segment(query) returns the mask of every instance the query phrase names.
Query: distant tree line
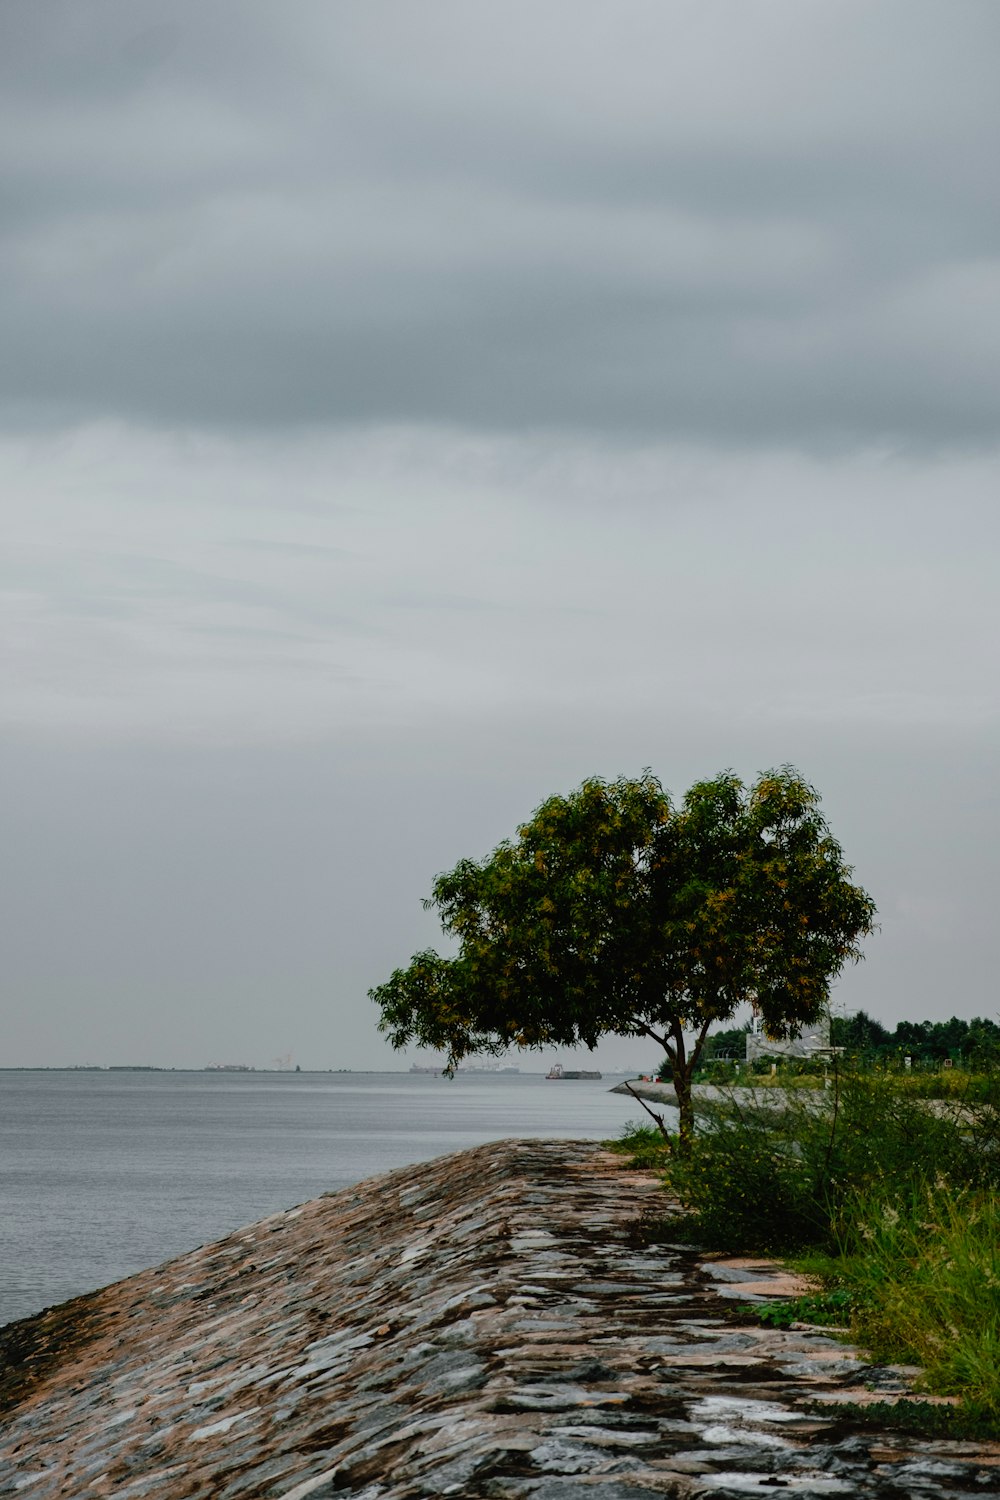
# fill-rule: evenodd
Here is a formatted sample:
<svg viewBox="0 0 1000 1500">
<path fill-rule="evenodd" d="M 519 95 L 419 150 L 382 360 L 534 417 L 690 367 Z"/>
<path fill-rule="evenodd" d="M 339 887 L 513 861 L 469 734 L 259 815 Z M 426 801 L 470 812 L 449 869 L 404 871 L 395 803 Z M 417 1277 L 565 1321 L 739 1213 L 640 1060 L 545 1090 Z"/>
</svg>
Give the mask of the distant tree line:
<svg viewBox="0 0 1000 1500">
<path fill-rule="evenodd" d="M 750 1028 L 747 1024 L 735 1028 L 720 1030 L 710 1034 L 706 1038 L 699 1061 L 698 1079 L 704 1080 L 706 1070 L 722 1063 L 744 1063 L 746 1051 L 746 1037 Z M 657 1081 L 669 1083 L 672 1079 L 669 1059 L 665 1058 L 656 1071 Z M 713 1077 L 723 1076 L 713 1072 Z"/>
<path fill-rule="evenodd" d="M 914 1068 L 938 1067 L 949 1062 L 956 1067 L 1000 1067 L 1000 1024 L 987 1018 L 976 1017 L 968 1021 L 955 1017 L 943 1022 L 900 1021 L 892 1031 L 862 1010 L 850 1016 L 831 1016 L 831 1045 L 841 1050 L 843 1054 L 869 1066 L 899 1064 L 908 1056 Z M 700 1062 L 700 1076 L 713 1065 L 744 1063 L 748 1025 L 717 1031 L 707 1036 Z M 799 1073 L 823 1068 L 821 1061 L 795 1058 L 779 1064 Z M 769 1072 L 776 1058 L 762 1056 L 750 1066 L 750 1072 Z M 665 1060 L 656 1074 L 662 1081 L 669 1081 L 669 1068 Z"/>
<path fill-rule="evenodd" d="M 909 1055 L 914 1064 L 940 1064 L 950 1060 L 955 1065 L 1000 1064 L 1000 1025 L 987 1018 L 975 1017 L 967 1021 L 954 1016 L 946 1021 L 900 1021 L 892 1032 L 862 1010 L 851 1016 L 833 1016 L 831 1020 L 831 1045 L 874 1063 L 893 1061 Z"/>
<path fill-rule="evenodd" d="M 719 1031 L 708 1036 L 704 1056 L 706 1061 L 736 1060 L 743 1061 L 746 1053 L 746 1037 L 749 1030 L 748 1025 L 736 1028 Z"/>
</svg>

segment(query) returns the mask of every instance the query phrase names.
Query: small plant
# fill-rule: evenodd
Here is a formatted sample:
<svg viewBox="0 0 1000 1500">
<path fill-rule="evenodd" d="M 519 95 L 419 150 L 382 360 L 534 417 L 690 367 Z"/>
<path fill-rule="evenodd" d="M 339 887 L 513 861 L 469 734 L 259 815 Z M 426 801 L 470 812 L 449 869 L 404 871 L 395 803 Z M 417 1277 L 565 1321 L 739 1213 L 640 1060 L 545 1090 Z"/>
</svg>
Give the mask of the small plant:
<svg viewBox="0 0 1000 1500">
<path fill-rule="evenodd" d="M 996 1418 L 972 1408 L 922 1400 L 901 1399 L 897 1401 L 881 1401 L 862 1404 L 813 1401 L 804 1403 L 806 1409 L 828 1419 L 832 1416 L 839 1422 L 853 1427 L 874 1428 L 880 1431 L 891 1430 L 930 1439 L 959 1440 L 973 1440 L 996 1437 L 998 1429 Z"/>
<path fill-rule="evenodd" d="M 821 1239 L 826 1228 L 825 1204 L 818 1201 L 807 1165 L 781 1138 L 775 1139 L 774 1124 L 760 1110 L 739 1121 L 717 1122 L 715 1128 L 696 1140 L 689 1154 L 666 1162 L 667 1184 L 694 1217 L 697 1237 L 707 1245 L 721 1250 L 788 1252 Z"/>
<path fill-rule="evenodd" d="M 658 1129 L 629 1121 L 624 1127 L 618 1140 L 604 1141 L 605 1147 L 628 1158 L 628 1165 L 633 1167 L 658 1169 L 665 1165 L 671 1150 Z"/>
<path fill-rule="evenodd" d="M 810 1295 L 761 1305 L 755 1309 L 761 1323 L 778 1328 L 788 1328 L 794 1323 L 807 1323 L 825 1327 L 846 1328 L 850 1326 L 852 1306 L 851 1293 L 845 1288 L 841 1287 Z"/>
</svg>

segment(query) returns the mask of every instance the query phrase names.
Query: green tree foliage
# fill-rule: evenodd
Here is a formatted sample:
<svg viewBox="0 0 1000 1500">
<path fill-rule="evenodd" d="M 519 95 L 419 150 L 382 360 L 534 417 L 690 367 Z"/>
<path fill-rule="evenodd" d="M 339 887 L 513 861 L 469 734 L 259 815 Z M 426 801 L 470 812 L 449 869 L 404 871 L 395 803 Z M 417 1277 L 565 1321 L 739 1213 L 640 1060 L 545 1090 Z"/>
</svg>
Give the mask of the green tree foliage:
<svg viewBox="0 0 1000 1500">
<path fill-rule="evenodd" d="M 699 1062 L 702 1065 L 714 1062 L 743 1062 L 746 1054 L 746 1040 L 750 1027 L 748 1023 L 739 1027 L 710 1032 L 706 1038 Z M 669 1079 L 671 1075 L 670 1061 L 667 1057 L 658 1072 L 658 1078 Z"/>
<path fill-rule="evenodd" d="M 830 1035 L 831 1045 L 843 1048 L 853 1053 L 864 1053 L 878 1049 L 887 1044 L 891 1036 L 882 1025 L 861 1009 L 855 1014 L 848 1017 L 831 1017 L 831 1026 Z"/>
<path fill-rule="evenodd" d="M 978 1017 L 966 1021 L 954 1016 L 946 1021 L 900 1021 L 892 1033 L 862 1010 L 851 1016 L 831 1018 L 831 1043 L 861 1061 L 882 1065 L 896 1063 L 908 1055 L 915 1065 L 935 1067 L 946 1061 L 969 1066 L 994 1066 L 1000 1062 L 1000 1025 L 991 1020 Z"/>
<path fill-rule="evenodd" d="M 785 1037 L 820 1013 L 832 979 L 847 961 L 860 957 L 859 939 L 871 930 L 875 906 L 865 891 L 852 883 L 842 853 L 818 810 L 819 796 L 790 766 L 763 774 L 749 789 L 730 771 L 693 786 L 677 809 L 652 773 L 611 783 L 591 778 L 567 796 L 551 796 L 517 832 L 483 861 L 465 860 L 435 880 L 428 908 L 437 909 L 444 932 L 458 943 L 453 957 L 426 950 L 369 994 L 382 1010 L 380 1026 L 397 1049 L 413 1043 L 448 1051 L 449 1067 L 472 1052 L 596 1044 L 606 1034 L 646 1036 L 664 1047 L 679 1101 L 682 1141 L 692 1133 L 691 1079 L 711 1025 L 731 1018 L 740 1002 L 753 1001 L 769 1034 Z"/>
</svg>

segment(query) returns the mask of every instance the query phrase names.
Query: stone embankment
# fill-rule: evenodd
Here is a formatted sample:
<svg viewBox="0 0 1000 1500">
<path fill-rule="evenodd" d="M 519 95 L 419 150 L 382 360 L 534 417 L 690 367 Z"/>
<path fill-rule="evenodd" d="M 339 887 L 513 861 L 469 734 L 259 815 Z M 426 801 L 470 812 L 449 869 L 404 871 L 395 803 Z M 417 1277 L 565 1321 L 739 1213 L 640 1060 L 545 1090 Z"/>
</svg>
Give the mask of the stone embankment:
<svg viewBox="0 0 1000 1500">
<path fill-rule="evenodd" d="M 807 1106 L 815 1111 L 830 1110 L 834 1095 L 825 1089 L 790 1090 L 759 1081 L 744 1085 L 732 1084 L 723 1087 L 708 1085 L 693 1085 L 692 1101 L 695 1114 L 711 1115 L 715 1105 L 741 1101 L 757 1110 L 764 1109 L 778 1110 L 793 1102 L 800 1107 Z M 677 1107 L 677 1095 L 671 1084 L 633 1080 L 617 1084 L 609 1091 L 649 1103 Z M 915 1101 L 930 1112 L 954 1123 L 962 1122 L 973 1123 L 976 1119 L 976 1111 L 952 1097 L 939 1099 L 922 1099 Z"/>
<path fill-rule="evenodd" d="M 262 1221 L 184 1257 L 1 1331 L 0 1496 L 85 1500 L 307 1500 L 395 1500 L 444 1495 L 520 1500 L 648 1500 L 654 1496 L 737 1496 L 778 1489 L 800 1496 L 968 1496 L 1000 1492 L 1000 1445 L 926 1442 L 856 1431 L 835 1403 L 905 1388 L 905 1372 L 867 1369 L 856 1352 L 812 1329 L 766 1330 L 752 1324 L 739 1297 L 782 1290 L 766 1264 L 721 1261 L 650 1239 L 650 1223 L 664 1211 L 659 1187 L 590 1142 L 504 1142 L 394 1173 Z"/>
<path fill-rule="evenodd" d="M 626 1095 L 643 1100 L 677 1107 L 677 1095 L 672 1085 L 664 1083 L 633 1080 L 616 1084 L 609 1092 Z M 725 1096 L 722 1091 L 709 1085 L 693 1085 L 692 1090 L 692 1099 L 696 1112 L 707 1103 L 722 1100 Z"/>
<path fill-rule="evenodd" d="M 824 1107 L 825 1091 L 817 1089 L 808 1093 L 798 1092 L 791 1096 L 787 1090 L 768 1085 L 753 1087 L 730 1085 L 724 1088 L 711 1085 L 697 1085 L 692 1086 L 692 1100 L 695 1113 L 710 1112 L 712 1105 L 729 1102 L 735 1099 L 745 1098 L 756 1107 L 780 1107 L 792 1096 L 799 1101 L 810 1100 L 818 1107 Z M 677 1108 L 677 1095 L 671 1084 L 633 1080 L 616 1085 L 609 1092 L 630 1096 L 642 1100 Z"/>
</svg>

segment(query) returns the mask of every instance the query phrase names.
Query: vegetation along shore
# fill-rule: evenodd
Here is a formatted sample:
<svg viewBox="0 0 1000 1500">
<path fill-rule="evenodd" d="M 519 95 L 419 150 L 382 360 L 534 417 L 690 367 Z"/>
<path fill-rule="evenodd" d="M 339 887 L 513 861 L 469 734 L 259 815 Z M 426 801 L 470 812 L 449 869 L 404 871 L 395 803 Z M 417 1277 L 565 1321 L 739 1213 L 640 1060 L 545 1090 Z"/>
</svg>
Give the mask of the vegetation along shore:
<svg viewBox="0 0 1000 1500">
<path fill-rule="evenodd" d="M 832 1057 L 826 1065 L 793 1062 L 738 1086 L 724 1081 L 698 1090 L 699 1131 L 685 1152 L 653 1126 L 630 1128 L 618 1146 L 633 1162 L 658 1169 L 668 1195 L 688 1212 L 670 1223 L 670 1234 L 728 1252 L 781 1254 L 815 1283 L 812 1294 L 765 1315 L 842 1328 L 878 1361 L 898 1361 L 921 1366 L 920 1386 L 929 1394 L 958 1398 L 955 1419 L 917 1411 L 918 1419 L 1000 1433 L 1000 1069 L 983 1061 L 975 1069 L 877 1066 L 863 1053 Z"/>
</svg>

